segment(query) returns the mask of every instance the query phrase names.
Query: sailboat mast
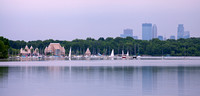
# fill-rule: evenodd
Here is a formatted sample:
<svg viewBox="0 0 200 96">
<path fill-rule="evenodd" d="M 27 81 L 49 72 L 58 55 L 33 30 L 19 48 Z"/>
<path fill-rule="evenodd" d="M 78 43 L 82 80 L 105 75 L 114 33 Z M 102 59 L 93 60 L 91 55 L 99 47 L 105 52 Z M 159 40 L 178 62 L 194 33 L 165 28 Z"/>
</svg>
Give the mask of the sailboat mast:
<svg viewBox="0 0 200 96">
<path fill-rule="evenodd" d="M 71 48 L 70 46 L 69 54 L 69 58 L 71 58 Z"/>
<path fill-rule="evenodd" d="M 139 43 L 138 45 L 138 56 L 139 54 Z"/>
<path fill-rule="evenodd" d="M 134 53 L 136 56 L 136 44 L 134 44 Z"/>
</svg>

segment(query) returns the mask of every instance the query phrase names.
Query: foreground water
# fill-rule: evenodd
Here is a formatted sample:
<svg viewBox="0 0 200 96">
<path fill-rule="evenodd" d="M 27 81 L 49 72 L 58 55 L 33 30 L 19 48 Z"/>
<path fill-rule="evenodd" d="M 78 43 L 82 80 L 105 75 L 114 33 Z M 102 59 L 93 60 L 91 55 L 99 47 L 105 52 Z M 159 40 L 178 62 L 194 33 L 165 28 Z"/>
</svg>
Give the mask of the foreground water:
<svg viewBox="0 0 200 96">
<path fill-rule="evenodd" d="M 200 64 L 199 60 L 112 60 L 102 60 L 86 61 L 48 61 L 8 62 L 0 62 L 0 96 L 198 96 L 200 93 Z"/>
</svg>

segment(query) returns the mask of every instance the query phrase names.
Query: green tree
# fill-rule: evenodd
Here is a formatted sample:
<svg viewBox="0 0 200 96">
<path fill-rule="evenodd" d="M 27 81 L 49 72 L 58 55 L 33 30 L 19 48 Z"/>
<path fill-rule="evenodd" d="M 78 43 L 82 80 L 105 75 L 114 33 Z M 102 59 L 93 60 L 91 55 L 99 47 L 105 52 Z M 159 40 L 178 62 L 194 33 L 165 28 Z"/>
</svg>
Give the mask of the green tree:
<svg viewBox="0 0 200 96">
<path fill-rule="evenodd" d="M 153 39 L 148 41 L 146 40 L 136 40 L 130 37 L 125 38 L 117 37 L 115 38 L 109 37 L 105 39 L 101 36 L 97 41 L 93 38 L 80 39 L 76 39 L 71 41 L 67 41 L 57 40 L 50 39 L 42 41 L 41 40 L 25 42 L 26 41 L 16 41 L 10 40 L 8 41 L 2 37 L 0 39 L 1 40 L 3 41 L 5 46 L 10 46 L 6 43 L 10 43 L 11 48 L 19 50 L 20 48 L 24 48 L 26 45 L 31 46 L 31 45 L 35 48 L 37 48 L 41 50 L 44 50 L 46 46 L 47 46 L 51 43 L 59 43 L 63 46 L 64 46 L 66 51 L 65 51 L 67 55 L 71 46 L 72 48 L 72 53 L 77 54 L 84 54 L 84 53 L 88 47 L 89 48 L 93 55 L 98 53 L 105 54 L 110 54 L 111 50 L 113 49 L 115 50 L 115 54 L 121 54 L 122 50 L 126 53 L 128 50 L 130 54 L 134 54 L 134 49 L 136 45 L 136 52 L 137 54 L 139 49 L 139 55 L 149 55 L 156 56 L 167 55 L 169 54 L 175 56 L 199 56 L 200 54 L 200 38 L 194 38 L 182 39 L 175 40 L 169 39 L 165 41 L 162 41 L 158 39 Z M 10 47 L 5 47 L 8 48 Z"/>
<path fill-rule="evenodd" d="M 8 50 L 4 44 L 4 42 L 0 40 L 0 59 L 7 58 L 8 56 L 8 51 L 6 50 Z"/>
</svg>

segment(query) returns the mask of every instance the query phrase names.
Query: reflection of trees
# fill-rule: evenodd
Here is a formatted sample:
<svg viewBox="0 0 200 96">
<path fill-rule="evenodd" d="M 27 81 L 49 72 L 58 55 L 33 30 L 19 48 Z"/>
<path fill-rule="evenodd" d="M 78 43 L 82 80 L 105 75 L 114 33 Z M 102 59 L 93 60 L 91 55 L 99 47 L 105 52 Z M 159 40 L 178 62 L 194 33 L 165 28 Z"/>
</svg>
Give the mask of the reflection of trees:
<svg viewBox="0 0 200 96">
<path fill-rule="evenodd" d="M 3 78 L 3 77 L 8 75 L 8 67 L 0 67 L 0 79 Z"/>
<path fill-rule="evenodd" d="M 0 67 L 0 88 L 5 86 L 6 85 L 7 85 L 6 81 L 8 80 L 8 67 Z"/>
</svg>

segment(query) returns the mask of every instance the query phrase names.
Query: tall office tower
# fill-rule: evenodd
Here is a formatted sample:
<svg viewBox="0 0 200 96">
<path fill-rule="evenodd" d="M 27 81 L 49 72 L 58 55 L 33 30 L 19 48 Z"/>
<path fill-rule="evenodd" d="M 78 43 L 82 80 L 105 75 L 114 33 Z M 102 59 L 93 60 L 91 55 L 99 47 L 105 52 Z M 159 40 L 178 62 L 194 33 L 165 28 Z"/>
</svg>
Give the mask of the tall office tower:
<svg viewBox="0 0 200 96">
<path fill-rule="evenodd" d="M 157 28 L 156 24 L 154 24 L 152 30 L 152 38 L 157 38 Z"/>
<path fill-rule="evenodd" d="M 175 39 L 175 36 L 171 35 L 170 38 L 171 39 Z"/>
<path fill-rule="evenodd" d="M 188 39 L 186 38 L 190 38 L 190 32 L 189 31 L 185 31 L 183 37 L 183 38 Z"/>
<path fill-rule="evenodd" d="M 158 38 L 159 40 L 163 40 L 163 36 L 158 36 Z"/>
<path fill-rule="evenodd" d="M 131 29 L 124 29 L 123 32 L 123 34 L 120 34 L 120 37 L 124 38 L 129 37 L 133 37 L 133 30 Z"/>
<path fill-rule="evenodd" d="M 151 40 L 152 38 L 152 24 L 150 23 L 143 23 L 142 26 L 142 40 Z"/>
<path fill-rule="evenodd" d="M 183 38 L 184 36 L 184 28 L 183 24 L 179 24 L 177 30 L 177 39 Z"/>
</svg>

